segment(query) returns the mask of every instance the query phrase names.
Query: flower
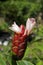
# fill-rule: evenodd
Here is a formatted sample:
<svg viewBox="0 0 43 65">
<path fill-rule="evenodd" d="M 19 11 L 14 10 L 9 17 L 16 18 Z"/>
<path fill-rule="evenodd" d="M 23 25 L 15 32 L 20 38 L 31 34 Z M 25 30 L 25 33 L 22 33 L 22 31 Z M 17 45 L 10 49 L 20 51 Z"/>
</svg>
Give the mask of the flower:
<svg viewBox="0 0 43 65">
<path fill-rule="evenodd" d="M 13 23 L 11 27 L 8 28 L 11 30 L 19 34 L 23 31 L 21 31 L 21 27 L 23 28 L 24 26 L 25 28 L 24 36 L 25 34 L 29 35 L 34 27 L 36 23 L 34 18 L 28 18 L 26 22 L 26 26 L 21 25 L 21 26 L 20 28 L 16 23 L 14 20 L 14 25 Z"/>
<path fill-rule="evenodd" d="M 11 30 L 17 33 L 20 33 L 21 31 L 20 27 L 16 24 L 16 22 L 14 22 L 14 24 L 10 27 L 8 28 Z"/>
<path fill-rule="evenodd" d="M 26 22 L 26 27 L 27 35 L 29 35 L 34 27 L 36 23 L 36 22 L 34 18 L 28 18 Z"/>
</svg>

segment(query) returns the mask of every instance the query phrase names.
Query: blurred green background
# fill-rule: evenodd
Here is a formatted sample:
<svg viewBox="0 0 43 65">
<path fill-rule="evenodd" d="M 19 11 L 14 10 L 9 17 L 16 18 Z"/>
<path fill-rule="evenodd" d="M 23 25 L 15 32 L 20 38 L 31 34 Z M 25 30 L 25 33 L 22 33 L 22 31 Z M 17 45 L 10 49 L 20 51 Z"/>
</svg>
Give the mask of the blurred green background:
<svg viewBox="0 0 43 65">
<path fill-rule="evenodd" d="M 28 45 L 26 50 L 25 53 L 25 54 L 22 60 L 16 61 L 17 65 L 43 65 L 43 0 L 0 0 L 0 30 L 4 30 L 9 32 L 13 32 L 9 30 L 9 25 L 10 27 L 15 20 L 18 25 L 23 24 L 25 25 L 26 21 L 28 17 L 34 17 L 37 21 L 37 27 L 33 30 L 36 35 L 35 39 L 30 43 L 28 41 L 27 45 Z M 0 51 L 0 65 L 12 65 L 12 64 L 11 52 L 8 52 L 10 48 L 11 49 L 11 41 L 9 42 L 10 44 L 8 46 L 0 46 L 1 49 L 1 47 L 5 50 L 4 51 Z M 15 60 L 13 64 L 16 65 L 15 62 Z"/>
</svg>

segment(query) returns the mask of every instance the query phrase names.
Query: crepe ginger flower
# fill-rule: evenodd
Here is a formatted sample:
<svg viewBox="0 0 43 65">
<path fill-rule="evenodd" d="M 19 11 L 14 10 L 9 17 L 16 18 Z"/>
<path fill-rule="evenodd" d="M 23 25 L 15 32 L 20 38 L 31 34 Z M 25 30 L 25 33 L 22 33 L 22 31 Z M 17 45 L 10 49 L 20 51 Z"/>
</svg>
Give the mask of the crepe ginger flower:
<svg viewBox="0 0 43 65">
<path fill-rule="evenodd" d="M 26 42 L 27 36 L 29 36 L 29 35 L 34 27 L 36 23 L 35 19 L 33 18 L 28 18 L 26 22 L 26 26 L 22 25 L 18 26 L 15 21 L 14 24 L 10 27 L 8 28 L 11 30 L 15 32 L 14 37 L 12 39 L 12 52 L 15 53 L 18 58 L 22 58 L 24 54 L 27 44 L 27 40 Z"/>
</svg>

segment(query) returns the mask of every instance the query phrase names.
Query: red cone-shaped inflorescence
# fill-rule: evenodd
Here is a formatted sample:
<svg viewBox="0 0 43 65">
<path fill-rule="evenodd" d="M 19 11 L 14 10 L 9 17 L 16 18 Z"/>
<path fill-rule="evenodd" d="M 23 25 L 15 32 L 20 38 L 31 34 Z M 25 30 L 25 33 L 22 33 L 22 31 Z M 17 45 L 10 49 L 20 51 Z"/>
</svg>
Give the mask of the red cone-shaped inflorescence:
<svg viewBox="0 0 43 65">
<path fill-rule="evenodd" d="M 24 25 L 22 25 L 20 26 L 21 30 L 21 33 L 19 34 L 15 33 L 12 41 L 12 49 L 13 53 L 15 53 L 18 57 L 22 57 L 24 54 L 24 53 L 26 46 L 26 39 L 27 35 L 25 34 L 24 36 L 25 29 Z"/>
<path fill-rule="evenodd" d="M 28 18 L 26 22 L 26 26 L 22 25 L 20 25 L 20 28 L 16 23 L 15 21 L 14 24 L 10 27 L 8 28 L 14 32 L 14 36 L 12 40 L 12 52 L 16 54 L 17 57 L 22 58 L 24 54 L 26 48 L 27 42 L 27 40 L 26 40 L 28 36 L 29 35 L 30 35 L 33 28 L 35 24 L 36 23 L 34 18 Z"/>
</svg>

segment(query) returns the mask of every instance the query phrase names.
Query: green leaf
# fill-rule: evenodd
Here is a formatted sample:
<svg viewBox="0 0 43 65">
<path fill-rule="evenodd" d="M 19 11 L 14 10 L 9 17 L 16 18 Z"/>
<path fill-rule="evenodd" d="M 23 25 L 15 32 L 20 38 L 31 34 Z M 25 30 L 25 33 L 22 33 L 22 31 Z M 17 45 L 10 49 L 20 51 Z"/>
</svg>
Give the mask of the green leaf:
<svg viewBox="0 0 43 65">
<path fill-rule="evenodd" d="M 43 62 L 41 61 L 40 61 L 35 65 L 43 65 Z"/>
<path fill-rule="evenodd" d="M 28 46 L 26 50 L 23 58 L 27 57 L 30 51 L 30 48 L 29 50 Z"/>
<path fill-rule="evenodd" d="M 0 65 L 6 65 L 6 62 L 3 56 L 3 55 L 0 54 Z"/>
<path fill-rule="evenodd" d="M 12 60 L 10 56 L 7 56 L 7 60 L 8 64 L 12 65 Z"/>
<path fill-rule="evenodd" d="M 17 64 L 18 65 L 34 65 L 30 62 L 25 60 L 20 60 L 22 61 L 18 61 Z"/>
</svg>

